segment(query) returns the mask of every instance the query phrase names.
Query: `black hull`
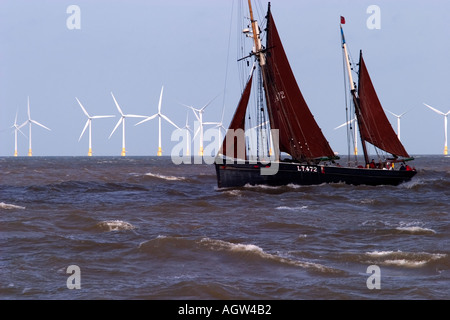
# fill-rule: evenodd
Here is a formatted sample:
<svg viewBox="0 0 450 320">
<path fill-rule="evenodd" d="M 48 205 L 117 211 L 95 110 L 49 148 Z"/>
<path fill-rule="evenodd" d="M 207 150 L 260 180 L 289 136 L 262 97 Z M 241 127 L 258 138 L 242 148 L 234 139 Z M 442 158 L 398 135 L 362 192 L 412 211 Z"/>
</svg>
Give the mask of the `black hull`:
<svg viewBox="0 0 450 320">
<path fill-rule="evenodd" d="M 261 175 L 261 168 L 267 168 L 267 166 L 259 164 L 252 164 L 248 163 L 242 164 L 215 164 L 218 184 L 218 188 L 229 188 L 242 187 L 246 185 L 259 185 L 280 186 L 292 184 L 297 185 L 314 185 L 326 183 L 344 183 L 354 185 L 391 185 L 396 186 L 400 184 L 411 180 L 417 172 L 415 171 L 406 171 L 374 169 L 343 167 L 312 165 L 305 165 L 293 163 L 279 163 L 277 172 L 273 175 Z"/>
</svg>

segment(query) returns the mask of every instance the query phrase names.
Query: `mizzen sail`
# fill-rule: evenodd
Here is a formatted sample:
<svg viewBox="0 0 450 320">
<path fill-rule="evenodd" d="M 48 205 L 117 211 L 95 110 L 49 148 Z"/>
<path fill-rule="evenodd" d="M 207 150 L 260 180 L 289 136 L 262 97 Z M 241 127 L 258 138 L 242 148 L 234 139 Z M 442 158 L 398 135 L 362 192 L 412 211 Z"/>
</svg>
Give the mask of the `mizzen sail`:
<svg viewBox="0 0 450 320">
<path fill-rule="evenodd" d="M 356 111 L 362 140 L 370 143 L 378 148 L 396 156 L 409 157 L 407 152 L 398 138 L 386 116 L 375 90 L 361 53 L 360 55 L 359 76 L 359 86 L 358 90 L 359 102 L 359 107 Z"/>
</svg>

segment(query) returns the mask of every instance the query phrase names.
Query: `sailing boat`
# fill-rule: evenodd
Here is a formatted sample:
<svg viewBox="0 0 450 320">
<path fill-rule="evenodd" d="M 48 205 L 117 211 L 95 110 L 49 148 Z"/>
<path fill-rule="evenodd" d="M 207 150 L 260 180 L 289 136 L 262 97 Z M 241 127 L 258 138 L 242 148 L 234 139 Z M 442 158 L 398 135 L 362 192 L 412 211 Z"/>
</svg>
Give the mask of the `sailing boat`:
<svg viewBox="0 0 450 320">
<path fill-rule="evenodd" d="M 291 184 L 302 185 L 310 185 L 326 183 L 344 183 L 356 185 L 398 185 L 409 180 L 415 175 L 417 171 L 394 170 L 393 163 L 412 160 L 394 132 L 384 112 L 376 94 L 361 53 L 360 57 L 358 90 L 353 82 L 341 20 L 342 47 L 346 58 L 351 86 L 351 93 L 363 147 L 365 164 L 341 166 L 334 161 L 340 159 L 333 151 L 317 123 L 302 95 L 289 63 L 274 20 L 269 2 L 265 25 L 266 46 L 262 45 L 262 36 L 258 22 L 254 18 L 251 1 L 248 0 L 251 28 L 244 30 L 248 37 L 253 38 L 253 49 L 249 56 L 240 60 L 253 59 L 254 63 L 224 140 L 215 160 L 218 188 L 231 188 L 249 185 L 265 185 L 278 186 Z M 256 148 L 247 142 L 246 119 L 250 109 L 249 103 L 253 85 L 257 96 L 255 103 L 259 121 Z M 379 160 L 379 167 L 370 168 L 367 142 L 391 155 Z M 256 156 L 249 155 L 249 151 L 256 149 Z"/>
</svg>

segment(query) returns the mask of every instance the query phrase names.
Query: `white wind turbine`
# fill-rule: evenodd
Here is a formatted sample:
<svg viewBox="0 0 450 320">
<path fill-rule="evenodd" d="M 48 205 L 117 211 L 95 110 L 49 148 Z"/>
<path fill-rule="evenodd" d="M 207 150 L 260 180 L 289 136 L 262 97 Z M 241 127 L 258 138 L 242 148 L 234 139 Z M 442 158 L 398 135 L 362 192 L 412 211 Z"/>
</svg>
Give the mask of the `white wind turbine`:
<svg viewBox="0 0 450 320">
<path fill-rule="evenodd" d="M 117 128 L 122 124 L 122 149 L 121 156 L 125 156 L 126 154 L 125 141 L 125 119 L 128 118 L 146 118 L 145 116 L 130 114 L 124 114 L 119 105 L 112 92 L 111 93 L 112 97 L 119 112 L 121 116 L 119 120 L 110 135 L 109 138 L 113 135 Z"/>
<path fill-rule="evenodd" d="M 80 141 L 86 130 L 89 126 L 89 145 L 88 156 L 92 156 L 92 120 L 95 119 L 106 118 L 110 118 L 115 117 L 114 115 L 100 116 L 90 116 L 84 107 L 81 103 L 77 97 L 76 99 L 80 106 L 83 112 L 87 117 L 88 119 L 80 136 L 78 141 Z"/>
<path fill-rule="evenodd" d="M 199 127 L 196 131 L 194 135 L 194 139 L 200 132 L 200 139 L 199 156 L 203 156 L 204 151 L 203 144 L 203 135 L 204 137 L 203 131 L 204 125 L 208 123 L 203 123 L 203 115 L 205 110 L 212 102 L 214 100 L 218 97 L 216 95 L 216 97 L 212 99 L 205 105 L 201 108 L 197 109 L 191 106 L 185 105 L 183 105 L 193 110 L 192 111 L 199 122 Z"/>
<path fill-rule="evenodd" d="M 180 129 L 185 130 L 186 130 L 186 156 L 189 156 L 190 154 L 190 145 L 191 143 L 190 138 L 192 131 L 189 124 L 189 113 L 187 113 L 186 119 L 186 123 L 184 127 Z"/>
<path fill-rule="evenodd" d="M 358 154 L 357 145 L 357 134 L 358 132 L 357 127 L 357 123 L 356 118 L 355 118 L 351 120 L 333 129 L 335 129 L 335 130 L 350 124 L 350 123 L 354 123 L 354 155 L 356 155 Z"/>
<path fill-rule="evenodd" d="M 14 128 L 15 144 L 14 158 L 18 156 L 17 148 L 18 132 L 19 132 L 27 138 L 25 134 L 20 130 L 22 127 L 26 125 L 26 122 L 20 125 L 20 127 L 17 123 L 17 120 L 18 114 L 16 111 L 16 115 L 14 125 L 10 128 Z"/>
<path fill-rule="evenodd" d="M 424 103 L 425 107 L 426 106 L 435 112 L 439 114 L 444 116 L 444 130 L 445 142 L 444 151 L 444 155 L 448 155 L 448 148 L 447 141 L 448 143 L 447 137 L 447 133 L 448 115 L 450 114 L 450 110 L 446 113 L 444 113 Z"/>
<path fill-rule="evenodd" d="M 402 116 L 409 112 L 410 111 L 407 111 L 399 115 L 396 114 L 388 110 L 387 110 L 388 112 L 397 118 L 397 135 L 399 140 L 401 141 L 400 128 L 400 120 Z"/>
<path fill-rule="evenodd" d="M 36 121 L 32 119 L 31 120 L 30 105 L 29 96 L 28 98 L 28 120 L 25 121 L 20 127 L 25 126 L 23 125 L 29 124 L 29 147 L 28 156 L 32 156 L 32 124 L 35 124 L 42 127 L 43 128 L 48 130 L 51 131 L 51 129 L 50 129 Z"/>
<path fill-rule="evenodd" d="M 161 119 L 165 120 L 178 129 L 180 129 L 176 124 L 171 121 L 168 117 L 161 113 L 162 97 L 163 95 L 164 85 L 161 90 L 159 102 L 158 107 L 158 113 L 155 114 L 138 123 L 135 125 L 139 125 L 143 123 L 151 120 L 157 117 L 158 117 L 159 125 L 159 132 L 158 149 L 157 156 L 162 156 L 162 144 L 161 139 L 162 141 L 161 134 Z"/>
</svg>

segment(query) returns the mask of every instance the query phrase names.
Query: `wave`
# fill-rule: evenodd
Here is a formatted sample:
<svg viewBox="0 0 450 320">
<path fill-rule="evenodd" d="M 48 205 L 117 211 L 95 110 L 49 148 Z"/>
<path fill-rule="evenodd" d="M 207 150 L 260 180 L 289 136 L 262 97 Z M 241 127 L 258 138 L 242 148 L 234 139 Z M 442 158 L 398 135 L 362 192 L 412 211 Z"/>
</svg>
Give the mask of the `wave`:
<svg viewBox="0 0 450 320">
<path fill-rule="evenodd" d="M 261 247 L 251 244 L 231 243 L 226 241 L 220 240 L 216 240 L 208 238 L 204 238 L 200 240 L 200 244 L 207 246 L 210 250 L 217 251 L 226 251 L 234 253 L 243 254 L 247 254 L 266 260 L 303 268 L 310 269 L 321 272 L 326 273 L 340 273 L 343 271 L 332 268 L 316 263 L 300 261 L 278 255 L 265 252 Z"/>
<path fill-rule="evenodd" d="M 290 206 L 280 206 L 275 209 L 277 210 L 283 210 L 296 211 L 303 210 L 308 208 L 308 206 L 288 207 Z"/>
<path fill-rule="evenodd" d="M 11 204 L 6 204 L 8 203 L 1 202 L 0 205 L 0 209 L 11 210 L 22 210 L 26 209 L 25 207 Z"/>
<path fill-rule="evenodd" d="M 168 176 L 160 174 L 154 173 L 146 173 L 145 176 L 161 179 L 169 181 L 182 181 L 186 180 L 186 178 L 182 176 L 176 177 L 178 176 Z"/>
<path fill-rule="evenodd" d="M 418 234 L 437 234 L 435 233 L 437 232 L 432 229 L 419 227 L 417 226 L 414 226 L 410 227 L 398 227 L 395 229 L 403 233 Z"/>
<path fill-rule="evenodd" d="M 132 230 L 136 228 L 136 227 L 129 223 L 124 221 L 118 220 L 107 220 L 109 221 L 104 221 L 97 223 L 96 227 L 100 228 L 102 230 L 110 232 L 111 231 L 130 230 Z"/>
<path fill-rule="evenodd" d="M 430 263 L 446 258 L 447 256 L 446 254 L 421 252 L 416 253 L 412 252 L 392 251 L 375 251 L 371 252 L 367 252 L 364 254 L 368 257 L 376 260 L 368 262 L 367 263 L 384 265 L 391 266 L 397 266 L 411 268 L 415 268 L 422 267 Z"/>
<path fill-rule="evenodd" d="M 264 261 L 303 268 L 312 271 L 329 274 L 338 274 L 343 272 L 343 271 L 316 263 L 296 260 L 289 257 L 285 257 L 278 254 L 268 253 L 258 246 L 253 244 L 233 243 L 227 241 L 208 238 L 195 239 L 191 239 L 183 237 L 177 237 L 160 235 L 152 240 L 145 241 L 139 244 L 138 248 L 153 256 L 159 256 L 163 258 L 171 257 L 175 256 L 181 258 L 183 254 L 191 255 L 195 253 L 196 259 L 200 259 L 197 255 L 198 253 L 207 254 L 211 259 L 211 251 L 214 253 L 222 252 L 242 261 L 244 260 L 250 263 L 260 263 L 256 260 L 261 259 Z"/>
</svg>

